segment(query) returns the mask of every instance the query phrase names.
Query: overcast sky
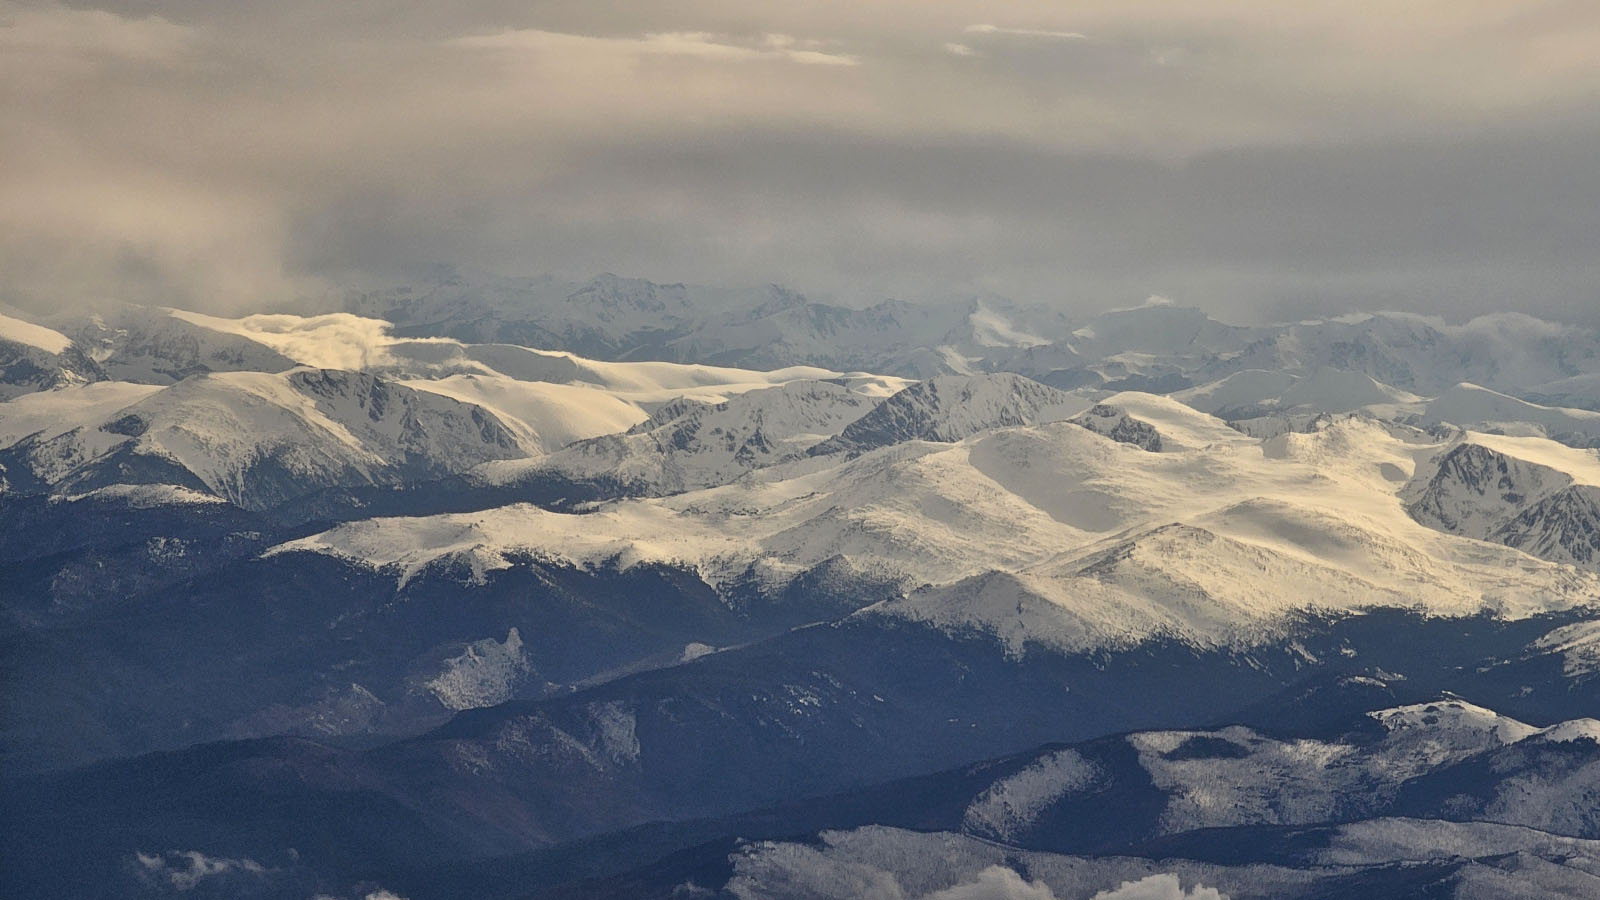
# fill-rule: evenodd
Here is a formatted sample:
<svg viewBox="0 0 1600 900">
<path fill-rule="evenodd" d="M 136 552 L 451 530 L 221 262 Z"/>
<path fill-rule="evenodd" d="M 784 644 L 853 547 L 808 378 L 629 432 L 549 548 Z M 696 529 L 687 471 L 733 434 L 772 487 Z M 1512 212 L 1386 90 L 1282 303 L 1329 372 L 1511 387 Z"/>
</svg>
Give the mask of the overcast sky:
<svg viewBox="0 0 1600 900">
<path fill-rule="evenodd" d="M 737 284 L 777 281 L 816 295 L 918 297 L 987 291 L 1084 310 L 1134 304 L 1155 293 L 1243 321 L 1378 307 L 1458 318 L 1505 308 L 1600 324 L 1600 1 L 1402 0 L 1384 5 L 1316 0 L 1089 0 L 1057 3 L 935 0 L 769 3 L 734 0 L 407 3 L 372 0 L 148 0 L 65 5 L 0 2 L 0 302 L 36 309 L 110 298 L 237 312 L 350 285 L 396 283 L 436 260 L 512 274 L 590 275 L 603 271 L 667 281 Z"/>
</svg>

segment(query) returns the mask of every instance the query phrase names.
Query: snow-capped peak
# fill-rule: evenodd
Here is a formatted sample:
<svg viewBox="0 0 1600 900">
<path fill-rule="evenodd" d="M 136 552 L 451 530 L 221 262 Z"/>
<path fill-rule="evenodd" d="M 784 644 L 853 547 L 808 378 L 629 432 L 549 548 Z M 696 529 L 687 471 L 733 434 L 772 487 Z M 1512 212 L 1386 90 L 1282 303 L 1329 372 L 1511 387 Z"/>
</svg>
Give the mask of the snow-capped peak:
<svg viewBox="0 0 1600 900">
<path fill-rule="evenodd" d="M 1382 725 L 1391 735 L 1420 734 L 1430 741 L 1436 741 L 1447 735 L 1454 735 L 1456 744 L 1490 741 L 1498 745 L 1515 743 L 1539 732 L 1538 728 L 1456 698 L 1446 698 L 1438 701 L 1376 711 L 1367 714 Z"/>
<path fill-rule="evenodd" d="M 1062 420 L 1083 410 L 1090 403 L 1077 396 L 1011 373 L 971 376 L 944 375 L 911 385 L 888 399 L 844 429 L 838 436 L 811 449 L 813 456 L 840 453 L 856 455 L 875 448 L 913 440 L 954 442 L 989 429 L 1040 424 Z"/>
</svg>

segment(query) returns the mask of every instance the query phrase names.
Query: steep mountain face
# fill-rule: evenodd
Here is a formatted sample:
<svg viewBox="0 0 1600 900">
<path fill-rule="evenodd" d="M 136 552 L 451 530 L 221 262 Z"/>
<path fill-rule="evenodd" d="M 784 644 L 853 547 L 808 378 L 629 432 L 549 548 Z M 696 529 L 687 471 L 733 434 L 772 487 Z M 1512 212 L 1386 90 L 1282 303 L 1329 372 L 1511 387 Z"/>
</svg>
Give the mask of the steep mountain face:
<svg viewBox="0 0 1600 900">
<path fill-rule="evenodd" d="M 67 337 L 51 329 L 0 313 L 0 401 L 37 391 L 83 384 L 104 379 L 107 375 L 93 360 L 74 347 Z"/>
<path fill-rule="evenodd" d="M 941 376 L 919 382 L 893 396 L 842 430 L 840 434 L 811 448 L 810 455 L 820 456 L 838 453 L 853 455 L 909 441 L 955 442 L 988 429 L 1048 423 L 1068 417 L 1087 405 L 1080 398 L 1016 375 L 998 374 L 981 376 Z"/>
<path fill-rule="evenodd" d="M 208 492 L 250 509 L 266 509 L 300 495 L 331 486 L 392 483 L 404 478 L 426 478 L 463 470 L 481 462 L 527 455 L 511 431 L 489 412 L 448 398 L 401 387 L 368 374 L 319 370 L 295 370 L 285 374 L 231 373 L 194 376 L 121 406 L 115 402 L 131 391 L 102 403 L 100 393 L 73 404 L 86 418 L 22 437 L 0 453 L 12 490 L 79 493 L 114 484 L 168 484 Z"/>
<path fill-rule="evenodd" d="M 102 380 L 106 376 L 92 359 L 70 348 L 61 354 L 46 353 L 30 346 L 17 344 L 0 340 L 0 402 L 32 392 L 75 386 Z"/>
<path fill-rule="evenodd" d="M 1463 443 L 1443 454 L 1430 480 L 1409 507 L 1414 519 L 1446 531 L 1486 540 L 1510 516 L 1572 483 L 1571 476 L 1552 468 L 1521 460 L 1476 443 Z"/>
<path fill-rule="evenodd" d="M 1528 443 L 1506 443 L 1501 438 L 1505 453 L 1479 443 L 1463 442 L 1442 455 L 1430 480 L 1412 485 L 1409 509 L 1416 520 L 1448 532 L 1504 544 L 1541 558 L 1594 570 L 1600 563 L 1600 489 L 1595 482 L 1600 466 L 1579 454 L 1573 454 L 1580 483 L 1569 472 L 1510 455 L 1516 451 L 1530 449 Z M 1558 463 L 1547 454 L 1542 458 Z"/>
<path fill-rule="evenodd" d="M 1490 535 L 1491 539 L 1539 557 L 1592 569 L 1600 569 L 1600 487 L 1589 485 L 1575 485 L 1557 491 L 1525 508 L 1513 518 L 1498 526 Z"/>
</svg>

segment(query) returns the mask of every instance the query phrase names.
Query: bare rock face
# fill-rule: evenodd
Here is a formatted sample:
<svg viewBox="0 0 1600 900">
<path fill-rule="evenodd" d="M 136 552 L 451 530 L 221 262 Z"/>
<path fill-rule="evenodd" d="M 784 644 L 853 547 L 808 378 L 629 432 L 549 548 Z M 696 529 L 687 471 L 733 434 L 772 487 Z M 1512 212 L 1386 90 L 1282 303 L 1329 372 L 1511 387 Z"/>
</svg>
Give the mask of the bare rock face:
<svg viewBox="0 0 1600 900">
<path fill-rule="evenodd" d="M 1463 443 L 1443 455 L 1430 479 L 1413 486 L 1408 510 L 1415 520 L 1443 531 L 1507 545 L 1544 559 L 1590 569 L 1600 568 L 1600 488 L 1575 483 L 1570 475 L 1547 466 L 1522 460 L 1477 444 Z"/>
<path fill-rule="evenodd" d="M 1485 540 L 1502 523 L 1528 505 L 1571 483 L 1570 476 L 1547 467 L 1517 459 L 1478 444 L 1463 443 L 1445 453 L 1425 487 L 1409 506 L 1412 516 L 1421 522 L 1448 532 Z"/>
<path fill-rule="evenodd" d="M 1131 444 L 1150 452 L 1160 452 L 1162 448 L 1161 434 L 1153 425 L 1133 417 L 1120 407 L 1104 404 L 1098 404 L 1089 410 L 1069 420 L 1075 424 L 1119 442 Z"/>
<path fill-rule="evenodd" d="M 1558 491 L 1531 505 L 1491 533 L 1491 539 L 1542 558 L 1592 569 L 1600 569 L 1600 487 L 1576 485 Z"/>
</svg>

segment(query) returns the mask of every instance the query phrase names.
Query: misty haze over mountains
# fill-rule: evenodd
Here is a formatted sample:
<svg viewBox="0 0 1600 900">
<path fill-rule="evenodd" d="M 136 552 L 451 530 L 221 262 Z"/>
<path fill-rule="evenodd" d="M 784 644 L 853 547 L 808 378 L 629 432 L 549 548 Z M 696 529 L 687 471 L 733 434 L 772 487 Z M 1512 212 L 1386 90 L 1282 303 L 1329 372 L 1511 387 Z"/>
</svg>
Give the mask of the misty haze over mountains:
<svg viewBox="0 0 1600 900">
<path fill-rule="evenodd" d="M 1300 319 L 1388 307 L 1461 318 L 1509 309 L 1597 326 L 1595 232 L 1600 229 L 1600 175 L 1593 163 L 1599 133 L 1600 13 L 1588 2 L 1417 0 L 1404 16 L 1332 2 L 1191 4 L 1089 0 L 1062 7 L 1004 0 L 771 6 L 688 0 L 666 5 L 598 0 L 523 5 L 487 0 L 331 9 L 303 0 L 209 4 L 185 0 L 10 1 L 0 13 L 0 98 L 10 126 L 0 137 L 0 301 L 42 314 L 102 297 L 238 316 L 332 288 L 411 281 L 418 261 L 445 260 L 502 272 L 554 272 L 575 280 L 605 269 L 693 283 L 782 283 L 848 298 L 993 293 L 1089 313 L 1158 292 L 1235 320 Z"/>
<path fill-rule="evenodd" d="M 782 288 L 717 289 L 603 276 L 581 283 L 440 272 L 412 286 L 348 295 L 341 312 L 230 317 L 138 305 L 0 317 L 0 592 L 6 672 L 4 885 L 26 897 L 1186 897 L 1585 897 L 1600 879 L 1600 331 L 1510 312 L 1453 323 L 1397 312 L 1241 326 L 1165 300 L 1082 317 L 990 296 L 936 303 L 825 304 Z"/>
<path fill-rule="evenodd" d="M 1484 900 L 1600 897 L 1600 16 L 1594 0 L 1411 0 L 1407 3 L 940 0 L 765 4 L 721 1 L 0 0 L 0 900 L 684 900 Z"/>
</svg>

